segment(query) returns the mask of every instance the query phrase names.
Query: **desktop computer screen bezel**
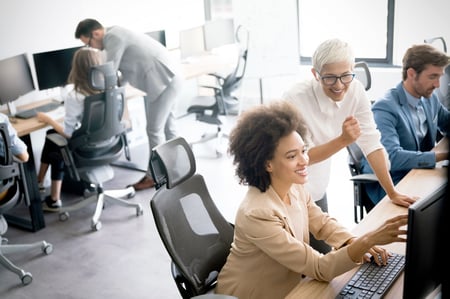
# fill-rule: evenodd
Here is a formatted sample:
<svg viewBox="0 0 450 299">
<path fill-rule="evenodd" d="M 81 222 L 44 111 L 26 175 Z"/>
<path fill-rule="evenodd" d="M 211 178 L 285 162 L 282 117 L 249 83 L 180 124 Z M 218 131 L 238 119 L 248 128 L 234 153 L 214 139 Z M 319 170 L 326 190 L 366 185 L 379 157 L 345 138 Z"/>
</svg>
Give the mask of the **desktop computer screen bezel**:
<svg viewBox="0 0 450 299">
<path fill-rule="evenodd" d="M 444 268 L 441 268 L 443 261 L 444 239 L 447 237 L 443 235 L 444 229 L 444 206 L 446 195 L 446 185 L 443 185 L 431 194 L 417 201 L 408 208 L 408 218 L 406 252 L 406 257 L 404 273 L 404 277 L 403 298 L 424 298 L 438 288 L 442 282 L 442 275 Z"/>
<path fill-rule="evenodd" d="M 0 60 L 0 104 L 4 105 L 8 105 L 9 113 L 13 116 L 15 113 L 15 109 L 14 102 L 20 97 L 35 90 L 34 82 L 27 56 L 25 53 L 24 53 Z"/>
<path fill-rule="evenodd" d="M 66 85 L 72 64 L 72 59 L 75 52 L 83 46 L 75 47 L 67 48 L 44 52 L 34 53 L 33 57 L 36 74 L 39 90 L 44 90 L 59 87 Z"/>
</svg>

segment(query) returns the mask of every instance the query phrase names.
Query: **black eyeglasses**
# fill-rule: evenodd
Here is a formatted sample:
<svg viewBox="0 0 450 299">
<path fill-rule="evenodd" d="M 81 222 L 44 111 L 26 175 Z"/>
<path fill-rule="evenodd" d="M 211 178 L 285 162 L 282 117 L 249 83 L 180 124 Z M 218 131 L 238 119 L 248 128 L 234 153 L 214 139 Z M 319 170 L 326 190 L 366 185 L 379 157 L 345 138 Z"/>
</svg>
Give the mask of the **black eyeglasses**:
<svg viewBox="0 0 450 299">
<path fill-rule="evenodd" d="M 339 76 L 324 76 L 322 77 L 318 71 L 317 73 L 324 84 L 330 86 L 335 85 L 338 79 L 340 80 L 342 84 L 348 84 L 354 80 L 355 74 L 353 73 L 346 74 Z"/>
</svg>

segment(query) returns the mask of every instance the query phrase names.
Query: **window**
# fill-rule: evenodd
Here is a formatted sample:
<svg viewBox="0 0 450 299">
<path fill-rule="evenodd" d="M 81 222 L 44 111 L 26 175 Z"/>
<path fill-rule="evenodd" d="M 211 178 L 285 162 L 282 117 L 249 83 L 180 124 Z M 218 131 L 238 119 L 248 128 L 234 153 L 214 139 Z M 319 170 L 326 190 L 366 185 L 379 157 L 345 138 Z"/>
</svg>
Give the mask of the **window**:
<svg viewBox="0 0 450 299">
<path fill-rule="evenodd" d="M 299 48 L 301 63 L 311 63 L 311 57 L 316 47 L 324 40 L 335 37 L 343 39 L 352 44 L 357 60 L 364 60 L 372 64 L 392 64 L 393 44 L 394 0 L 381 0 L 377 1 L 369 0 L 348 0 L 344 1 L 326 0 L 297 0 L 298 6 Z"/>
</svg>

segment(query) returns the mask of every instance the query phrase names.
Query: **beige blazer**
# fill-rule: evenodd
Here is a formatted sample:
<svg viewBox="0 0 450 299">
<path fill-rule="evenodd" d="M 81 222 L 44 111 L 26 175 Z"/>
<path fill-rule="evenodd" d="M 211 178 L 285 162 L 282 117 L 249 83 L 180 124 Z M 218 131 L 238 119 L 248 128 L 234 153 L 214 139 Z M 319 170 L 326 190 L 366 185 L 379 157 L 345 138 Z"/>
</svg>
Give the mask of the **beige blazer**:
<svg viewBox="0 0 450 299">
<path fill-rule="evenodd" d="M 321 211 L 311 198 L 302 185 L 294 185 L 290 191 L 291 201 L 297 201 L 300 207 L 302 219 L 290 219 L 285 205 L 272 188 L 263 193 L 254 187 L 250 187 L 237 212 L 235 223 L 235 234 L 230 253 L 224 266 L 219 275 L 215 293 L 233 295 L 241 299 L 262 298 L 274 299 L 283 298 L 298 284 L 304 275 L 323 281 L 329 281 L 333 278 L 349 270 L 357 265 L 350 258 L 345 247 L 323 255 L 309 246 L 309 230 L 318 239 L 322 239 L 335 248 L 339 248 L 353 236 L 333 218 Z M 295 235 L 292 223 L 299 220 L 301 224 L 301 236 Z"/>
</svg>

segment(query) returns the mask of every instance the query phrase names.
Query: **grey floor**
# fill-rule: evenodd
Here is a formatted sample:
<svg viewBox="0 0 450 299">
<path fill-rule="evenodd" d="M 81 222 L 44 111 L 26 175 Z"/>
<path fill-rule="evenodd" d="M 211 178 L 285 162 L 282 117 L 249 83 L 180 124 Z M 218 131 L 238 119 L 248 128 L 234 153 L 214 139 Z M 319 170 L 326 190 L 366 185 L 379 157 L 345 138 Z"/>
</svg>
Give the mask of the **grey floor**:
<svg viewBox="0 0 450 299">
<path fill-rule="evenodd" d="M 59 220 L 58 214 L 50 213 L 45 214 L 46 227 L 38 232 L 32 233 L 11 226 L 6 235 L 10 243 L 25 243 L 45 240 L 53 244 L 55 250 L 48 256 L 38 250 L 8 255 L 12 261 L 33 275 L 33 282 L 24 287 L 17 276 L 0 266 L 0 298 L 16 299 L 23 298 L 57 298 L 92 299 L 101 298 L 118 299 L 131 298 L 135 299 L 144 298 L 172 299 L 181 298 L 170 275 L 170 260 L 160 240 L 153 221 L 149 204 L 155 190 L 151 189 L 137 192 L 135 197 L 129 200 L 142 204 L 144 211 L 142 216 L 136 217 L 136 210 L 108 204 L 103 211 L 101 219 L 103 226 L 99 231 L 91 231 L 90 220 L 93 213 L 93 206 L 88 206 L 81 210 L 70 214 L 70 218 L 63 222 Z M 226 139 L 220 143 L 215 140 L 194 146 L 197 162 L 197 171 L 202 174 L 218 207 L 229 221 L 233 221 L 235 211 L 245 191 L 245 187 L 237 185 L 231 160 L 225 153 Z M 337 199 L 329 198 L 331 213 L 351 227 L 353 218 L 351 186 L 348 180 L 349 174 L 343 159 L 334 168 L 343 175 L 336 175 L 337 181 L 330 186 Z M 142 172 L 115 167 L 115 178 L 106 184 L 107 188 L 120 188 L 134 182 L 142 176 Z M 188 118 L 182 122 L 180 132 L 189 140 L 195 139 L 194 135 L 202 130 L 194 120 Z M 132 157 L 134 162 L 143 166 L 148 159 L 148 151 L 145 144 L 132 147 Z M 78 199 L 74 195 L 63 194 L 63 203 L 69 204 Z M 221 158 L 216 156 L 216 149 L 224 153 Z M 227 125 L 231 126 L 234 121 L 231 117 Z"/>
</svg>

